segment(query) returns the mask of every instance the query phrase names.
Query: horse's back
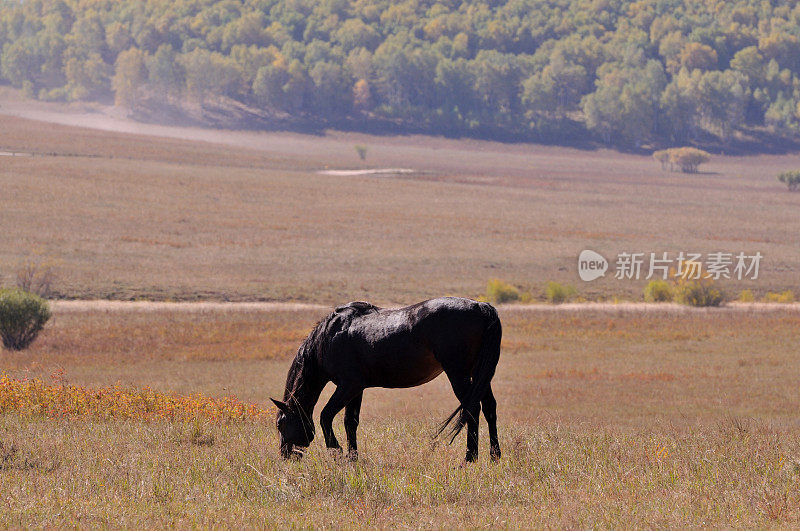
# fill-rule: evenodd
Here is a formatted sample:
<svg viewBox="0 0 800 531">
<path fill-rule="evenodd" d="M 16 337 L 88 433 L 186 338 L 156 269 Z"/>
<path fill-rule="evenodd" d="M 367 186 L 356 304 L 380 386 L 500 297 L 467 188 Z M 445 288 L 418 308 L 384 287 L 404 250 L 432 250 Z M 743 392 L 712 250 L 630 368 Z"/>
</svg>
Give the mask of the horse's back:
<svg viewBox="0 0 800 531">
<path fill-rule="evenodd" d="M 468 366 L 472 365 L 478 353 L 484 332 L 495 313 L 491 305 L 464 298 L 445 297 L 428 300 L 402 308 L 390 309 L 362 306 L 351 310 L 349 305 L 341 307 L 343 312 L 362 311 L 351 320 L 346 334 L 342 334 L 339 352 L 342 357 L 354 357 L 345 364 L 356 362 L 370 381 L 370 386 L 393 387 L 412 387 L 431 380 L 453 363 Z"/>
<path fill-rule="evenodd" d="M 450 297 L 441 297 L 424 301 L 403 308 L 382 309 L 368 303 L 354 302 L 337 308 L 336 312 L 353 312 L 350 327 L 351 332 L 360 333 L 374 341 L 405 335 L 415 336 L 446 335 L 455 328 L 463 331 L 473 328 L 481 328 L 487 322 L 497 318 L 496 312 L 491 305 L 466 298 Z"/>
<path fill-rule="evenodd" d="M 497 319 L 496 310 L 489 304 L 469 299 L 452 297 L 443 297 L 426 301 L 408 308 L 416 308 L 416 320 L 420 326 L 420 331 L 441 342 L 473 335 L 481 335 L 487 326 Z"/>
</svg>

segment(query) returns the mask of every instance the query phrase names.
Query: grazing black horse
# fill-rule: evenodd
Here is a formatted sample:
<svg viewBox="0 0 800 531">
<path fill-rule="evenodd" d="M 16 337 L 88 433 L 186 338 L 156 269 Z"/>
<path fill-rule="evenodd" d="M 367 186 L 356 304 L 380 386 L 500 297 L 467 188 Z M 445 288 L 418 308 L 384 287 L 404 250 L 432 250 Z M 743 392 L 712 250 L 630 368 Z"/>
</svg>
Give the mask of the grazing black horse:
<svg viewBox="0 0 800 531">
<path fill-rule="evenodd" d="M 335 391 L 321 413 L 320 423 L 327 447 L 341 453 L 341 448 L 333 432 L 332 421 L 341 408 L 345 408 L 344 424 L 348 443 L 348 458 L 357 458 L 356 433 L 364 388 L 372 387 L 399 388 L 413 387 L 431 381 L 444 370 L 461 405 L 439 426 L 439 435 L 456 419 L 450 433 L 451 443 L 466 424 L 468 429 L 466 461 L 474 461 L 478 454 L 478 417 L 482 406 L 489 430 L 491 457 L 496 460 L 500 455 L 496 423 L 496 402 L 491 389 L 491 381 L 499 359 L 502 328 L 495 308 L 489 304 L 461 298 L 444 297 L 425 301 L 401 309 L 382 309 L 365 302 L 354 302 L 338 307 L 318 324 L 302 344 L 289 370 L 283 401 L 272 400 L 278 408 L 277 425 L 280 435 L 280 453 L 285 458 L 302 454 L 297 448 L 307 447 L 314 438 L 313 410 L 325 385 L 330 381 L 336 385 Z"/>
</svg>

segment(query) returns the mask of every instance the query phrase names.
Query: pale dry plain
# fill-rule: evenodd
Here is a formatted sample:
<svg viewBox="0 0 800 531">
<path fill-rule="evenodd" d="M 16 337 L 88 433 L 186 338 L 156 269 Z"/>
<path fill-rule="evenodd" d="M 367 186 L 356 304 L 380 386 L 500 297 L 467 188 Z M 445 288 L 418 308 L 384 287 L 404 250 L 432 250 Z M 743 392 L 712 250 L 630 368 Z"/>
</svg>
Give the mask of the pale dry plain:
<svg viewBox="0 0 800 531">
<path fill-rule="evenodd" d="M 619 250 L 761 251 L 766 257 L 759 282 L 724 285 L 729 291 L 797 289 L 800 194 L 788 194 L 775 182 L 774 173 L 798 165 L 796 156 L 716 157 L 699 176 L 663 173 L 650 158 L 611 152 L 412 137 L 390 138 L 337 133 L 320 136 L 218 132 L 213 144 L 170 137 L 202 134 L 198 130 L 168 129 L 155 139 L 0 116 L 0 151 L 36 153 L 29 157 L 0 157 L 0 272 L 8 283 L 23 259 L 42 256 L 58 264 L 58 292 L 67 297 L 311 301 L 323 306 L 228 311 L 215 306 L 196 311 L 59 308 L 38 341 L 25 353 L 0 352 L 0 370 L 13 378 L 40 378 L 50 385 L 150 387 L 165 393 L 227 395 L 264 406 L 279 393 L 296 346 L 332 304 L 356 298 L 398 304 L 440 294 L 481 295 L 489 278 L 498 277 L 538 294 L 548 279 L 573 283 L 586 298 L 641 298 L 641 284 L 607 280 L 580 285 L 573 262 L 586 246 L 611 255 Z M 48 417 L 35 410 L 0 413 L 0 523 L 10 526 L 93 527 L 293 525 L 326 527 L 581 526 L 797 526 L 800 522 L 800 399 L 796 305 L 780 310 L 628 311 L 630 307 L 559 311 L 503 308 L 503 351 L 495 382 L 504 459 L 498 466 L 487 461 L 485 432 L 478 464 L 458 469 L 464 443 L 431 445 L 429 434 L 456 403 L 443 377 L 414 390 L 367 390 L 360 432 L 362 459 L 355 464 L 332 461 L 316 440 L 303 462 L 280 461 L 271 423 L 228 423 Z M 410 167 L 417 175 L 343 177 L 317 174 L 318 169 Z M 368 159 L 361 164 L 353 148 L 355 143 L 368 145 Z"/>
<path fill-rule="evenodd" d="M 594 249 L 613 259 L 618 252 L 761 252 L 764 256 L 758 282 L 725 282 L 732 295 L 747 287 L 757 293 L 795 288 L 800 270 L 800 194 L 787 192 L 774 175 L 800 165 L 796 154 L 743 157 L 716 156 L 698 175 L 664 172 L 649 156 L 553 147 L 420 137 L 378 137 L 336 132 L 321 136 L 280 133 L 230 132 L 134 124 L 99 114 L 62 113 L 3 101 L 0 111 L 114 129 L 127 128 L 166 136 L 157 137 L 72 127 L 0 115 L 0 150 L 36 153 L 35 157 L 0 157 L 0 273 L 8 277 L 32 252 L 55 262 L 61 271 L 60 293 L 66 297 L 177 299 L 290 300 L 332 303 L 362 298 L 380 303 L 406 303 L 441 294 L 480 296 L 490 278 L 500 278 L 540 297 L 546 281 L 574 284 L 585 298 L 614 297 L 641 299 L 643 283 L 607 278 L 584 285 L 576 275 L 577 256 L 582 249 Z M 412 175 L 336 176 L 317 174 L 322 169 L 407 168 L 420 172 Z M 353 145 L 367 145 L 367 161 L 360 162 Z M 215 140 L 211 143 L 176 138 Z"/>
</svg>

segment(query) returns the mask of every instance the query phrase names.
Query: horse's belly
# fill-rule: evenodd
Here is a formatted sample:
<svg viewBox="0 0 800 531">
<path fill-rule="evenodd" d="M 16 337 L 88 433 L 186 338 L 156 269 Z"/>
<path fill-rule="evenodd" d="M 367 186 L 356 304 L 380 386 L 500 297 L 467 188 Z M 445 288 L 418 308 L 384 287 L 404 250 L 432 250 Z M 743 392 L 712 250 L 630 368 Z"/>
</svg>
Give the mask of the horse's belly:
<svg viewBox="0 0 800 531">
<path fill-rule="evenodd" d="M 384 387 L 402 388 L 419 386 L 428 382 L 436 378 L 442 371 L 441 365 L 439 367 L 427 372 L 421 372 L 415 375 L 409 375 L 409 377 L 396 382 L 395 385 L 388 385 Z"/>
<path fill-rule="evenodd" d="M 423 351 L 408 355 L 398 356 L 382 370 L 374 385 L 379 387 L 394 388 L 403 388 L 419 386 L 434 379 L 443 371 L 442 367 L 431 352 Z"/>
</svg>

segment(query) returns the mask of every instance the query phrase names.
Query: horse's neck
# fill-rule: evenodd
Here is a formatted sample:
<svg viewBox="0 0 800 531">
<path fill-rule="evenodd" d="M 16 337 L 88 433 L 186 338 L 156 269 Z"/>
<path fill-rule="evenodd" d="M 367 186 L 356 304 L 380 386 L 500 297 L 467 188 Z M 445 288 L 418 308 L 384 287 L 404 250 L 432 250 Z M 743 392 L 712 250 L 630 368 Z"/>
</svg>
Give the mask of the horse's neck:
<svg viewBox="0 0 800 531">
<path fill-rule="evenodd" d="M 296 358 L 292 371 L 294 378 L 287 385 L 287 394 L 295 399 L 297 405 L 302 408 L 303 412 L 310 417 L 322 391 L 327 381 L 324 380 L 314 364 L 311 360 L 306 360 L 302 361 Z"/>
</svg>

